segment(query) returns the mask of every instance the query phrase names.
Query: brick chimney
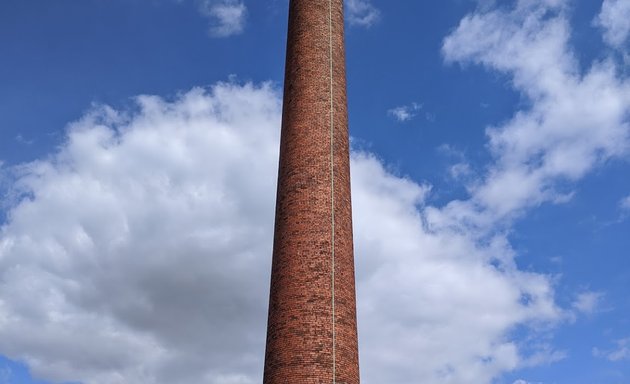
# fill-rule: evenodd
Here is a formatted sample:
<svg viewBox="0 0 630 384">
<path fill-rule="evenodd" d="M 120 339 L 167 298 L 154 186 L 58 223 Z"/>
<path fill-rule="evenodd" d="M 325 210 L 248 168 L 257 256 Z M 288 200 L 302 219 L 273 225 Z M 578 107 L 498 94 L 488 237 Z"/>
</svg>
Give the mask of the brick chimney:
<svg viewBox="0 0 630 384">
<path fill-rule="evenodd" d="M 264 376 L 264 384 L 359 384 L 359 377 L 350 183 L 347 115 L 343 0 L 290 0 L 285 82 L 270 298 Z"/>
</svg>

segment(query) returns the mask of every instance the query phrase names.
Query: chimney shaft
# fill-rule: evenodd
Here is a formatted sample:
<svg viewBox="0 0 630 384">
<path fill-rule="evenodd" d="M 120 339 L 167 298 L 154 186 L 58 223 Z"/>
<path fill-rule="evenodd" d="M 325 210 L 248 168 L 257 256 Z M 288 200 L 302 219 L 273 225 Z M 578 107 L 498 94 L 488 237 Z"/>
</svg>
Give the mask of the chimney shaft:
<svg viewBox="0 0 630 384">
<path fill-rule="evenodd" d="M 290 5 L 277 200 L 264 379 L 264 384 L 359 384 L 359 377 L 350 185 L 345 62 L 343 0 L 291 0 Z"/>
</svg>

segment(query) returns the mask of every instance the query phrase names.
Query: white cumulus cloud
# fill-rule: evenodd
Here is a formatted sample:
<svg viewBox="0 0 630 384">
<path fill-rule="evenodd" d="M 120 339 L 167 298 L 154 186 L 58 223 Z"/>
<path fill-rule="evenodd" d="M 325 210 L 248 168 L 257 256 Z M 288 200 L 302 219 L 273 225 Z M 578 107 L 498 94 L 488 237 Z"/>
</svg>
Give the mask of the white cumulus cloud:
<svg viewBox="0 0 630 384">
<path fill-rule="evenodd" d="M 199 9 L 203 16 L 207 17 L 210 22 L 210 34 L 215 37 L 227 37 L 239 34 L 244 31 L 246 20 L 247 8 L 242 0 L 199 0 Z"/>
<path fill-rule="evenodd" d="M 167 383 L 178 382 L 229 383 L 242 376 L 237 382 L 255 383 L 263 347 L 275 180 L 272 176 L 277 160 L 280 103 L 277 93 L 267 85 L 260 87 L 220 84 L 207 92 L 197 88 L 170 102 L 149 95 L 137 98 L 139 113 L 128 116 L 103 106 L 70 126 L 66 143 L 52 158 L 19 166 L 13 192 L 22 197 L 12 209 L 0 235 L 0 353 L 27 363 L 36 376 L 56 381 L 79 381 L 89 383 Z"/>
<path fill-rule="evenodd" d="M 355 208 L 355 226 L 361 345 L 362 375 L 367 383 L 405 383 L 409 382 L 444 383 L 489 383 L 501 373 L 517 367 L 527 358 L 520 353 L 518 344 L 505 333 L 515 325 L 558 320 L 562 315 L 553 302 L 553 290 L 548 277 L 517 270 L 512 262 L 513 252 L 502 235 L 485 244 L 478 243 L 469 234 L 447 230 L 435 232 L 425 228 L 422 208 L 428 189 L 387 173 L 381 164 L 373 158 L 357 154 L 353 163 L 353 196 Z"/>
</svg>

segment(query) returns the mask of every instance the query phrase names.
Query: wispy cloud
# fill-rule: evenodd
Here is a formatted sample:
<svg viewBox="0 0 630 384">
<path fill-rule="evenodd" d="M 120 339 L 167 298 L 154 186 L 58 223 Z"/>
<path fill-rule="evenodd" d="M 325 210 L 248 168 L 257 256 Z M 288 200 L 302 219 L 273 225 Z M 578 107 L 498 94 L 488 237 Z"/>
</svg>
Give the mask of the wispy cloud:
<svg viewBox="0 0 630 384">
<path fill-rule="evenodd" d="M 30 145 L 34 143 L 34 140 L 30 140 L 25 138 L 23 135 L 19 134 L 15 137 L 16 142 L 17 142 L 21 144 Z"/>
<path fill-rule="evenodd" d="M 454 147 L 448 144 L 442 144 L 437 149 L 438 153 L 445 157 L 449 162 L 448 173 L 451 178 L 457 181 L 463 181 L 465 184 L 469 179 L 474 177 L 475 172 L 467 158 L 465 152 Z"/>
<path fill-rule="evenodd" d="M 460 162 L 450 166 L 449 171 L 449 175 L 454 179 L 459 180 L 464 178 L 472 174 L 472 169 L 469 163 L 465 162 Z"/>
<path fill-rule="evenodd" d="M 353 26 L 370 27 L 380 20 L 381 16 L 381 12 L 372 4 L 370 0 L 346 0 L 347 18 L 348 22 Z"/>
<path fill-rule="evenodd" d="M 532 382 L 521 379 L 519 379 L 515 381 L 514 380 L 513 384 L 542 384 L 544 383 L 536 382 Z"/>
<path fill-rule="evenodd" d="M 209 32 L 212 37 L 227 37 L 239 34 L 244 31 L 246 21 L 247 9 L 243 0 L 198 0 L 198 6 L 201 14 L 210 20 L 210 27 Z"/>
<path fill-rule="evenodd" d="M 630 106 L 630 82 L 621 76 L 613 61 L 597 61 L 582 74 L 569 42 L 571 35 L 565 0 L 542 1 L 518 1 L 512 9 L 504 8 L 470 14 L 463 19 L 457 29 L 444 42 L 443 51 L 447 62 L 475 63 L 511 76 L 514 87 L 531 101 L 531 107 L 517 112 L 509 122 L 487 128 L 490 149 L 494 160 L 483 182 L 473 189 L 471 199 L 465 202 L 454 202 L 442 214 L 449 211 L 457 221 L 482 226 L 521 214 L 526 209 L 547 202 L 561 202 L 572 195 L 565 182 L 578 181 L 594 168 L 608 159 L 626 155 L 629 149 L 630 129 L 626 119 L 627 111 Z"/>
<path fill-rule="evenodd" d="M 399 106 L 388 110 L 388 114 L 393 117 L 400 122 L 404 122 L 409 121 L 416 117 L 419 111 L 423 108 L 422 104 L 414 102 L 408 105 Z"/>
<path fill-rule="evenodd" d="M 630 338 L 623 338 L 625 339 L 620 339 L 615 342 L 616 347 L 610 350 L 602 350 L 598 348 L 593 348 L 592 354 L 596 357 L 602 357 L 614 362 L 626 360 L 630 360 Z"/>
<path fill-rule="evenodd" d="M 572 305 L 573 308 L 580 313 L 587 314 L 592 314 L 597 311 L 601 302 L 603 295 L 601 292 L 592 292 L 583 292 L 578 294 L 575 300 Z"/>
<path fill-rule="evenodd" d="M 12 378 L 11 380 L 12 374 L 12 370 L 7 366 L 0 368 L 0 384 L 11 384 L 12 382 Z"/>
</svg>

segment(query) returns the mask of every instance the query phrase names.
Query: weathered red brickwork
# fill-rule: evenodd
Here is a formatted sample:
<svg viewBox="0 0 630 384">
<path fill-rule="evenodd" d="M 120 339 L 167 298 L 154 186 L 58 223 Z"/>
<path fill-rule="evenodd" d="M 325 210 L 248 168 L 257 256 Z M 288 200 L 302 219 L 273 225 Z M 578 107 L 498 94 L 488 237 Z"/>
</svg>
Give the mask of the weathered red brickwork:
<svg viewBox="0 0 630 384">
<path fill-rule="evenodd" d="M 265 361 L 264 384 L 359 384 L 359 378 L 349 168 L 349 149 L 347 119 L 343 0 L 291 0 L 290 5 L 281 143 L 268 329 Z M 331 49 L 333 67 L 331 84 Z M 331 130 L 331 108 L 334 116 Z"/>
</svg>

